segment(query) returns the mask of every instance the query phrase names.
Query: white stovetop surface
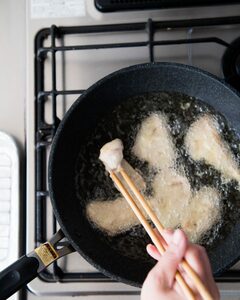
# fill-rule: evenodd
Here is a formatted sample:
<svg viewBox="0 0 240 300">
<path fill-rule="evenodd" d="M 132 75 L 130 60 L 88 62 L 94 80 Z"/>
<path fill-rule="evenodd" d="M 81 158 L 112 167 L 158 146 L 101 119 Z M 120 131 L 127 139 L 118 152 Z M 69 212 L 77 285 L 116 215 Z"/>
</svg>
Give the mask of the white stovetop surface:
<svg viewBox="0 0 240 300">
<path fill-rule="evenodd" d="M 1 93 L 0 106 L 0 129 L 12 135 L 18 142 L 22 150 L 24 147 L 24 116 L 26 92 L 26 35 L 25 31 L 26 27 L 26 6 L 24 0 L 0 0 L 0 35 L 1 39 L 0 56 L 0 89 Z"/>
<path fill-rule="evenodd" d="M 131 18 L 129 20 L 129 14 L 125 14 L 121 15 L 117 13 L 104 16 L 95 10 L 90 0 L 85 0 L 85 7 L 88 12 L 85 17 L 60 18 L 38 19 L 31 19 L 30 12 L 30 1 L 20 0 L 0 0 L 0 31 L 1 41 L 0 58 L 0 88 L 1 92 L 0 109 L 0 129 L 7 132 L 15 137 L 23 151 L 25 145 L 25 115 L 26 113 L 27 133 L 27 138 L 34 136 L 33 126 L 29 126 L 33 121 L 33 39 L 37 31 L 42 28 L 53 24 L 67 26 L 71 25 L 109 23 L 113 22 L 146 21 L 146 16 L 141 12 L 135 12 L 130 14 Z M 154 19 L 177 19 L 199 17 L 204 13 L 203 17 L 212 17 L 216 12 L 214 8 L 203 9 L 199 10 L 193 9 L 188 9 L 187 12 L 182 10 L 174 10 L 158 12 L 157 11 L 149 12 L 148 16 Z M 220 286 L 222 290 L 230 290 L 227 293 L 223 292 L 223 299 L 235 300 L 240 299 L 240 291 L 236 292 L 236 284 L 225 284 Z M 90 300 L 117 299 L 139 299 L 139 296 L 100 296 L 97 295 L 86 298 Z M 33 145 L 31 141 L 26 145 L 33 150 L 28 153 L 28 165 L 32 167 L 28 171 L 28 175 L 30 175 L 34 166 Z M 223 7 L 218 7 L 217 14 L 225 16 L 234 14 L 233 8 Z M 33 299 L 56 300 L 60 297 L 46 296 L 37 296 L 28 292 L 28 299 Z M 29 180 L 28 184 L 27 193 L 29 198 L 33 197 L 33 181 Z M 29 240 L 26 247 L 30 250 L 31 244 Z M 65 299 L 71 298 L 63 295 Z M 240 6 L 236 6 L 239 12 Z M 79 299 L 83 297 L 75 297 Z"/>
</svg>

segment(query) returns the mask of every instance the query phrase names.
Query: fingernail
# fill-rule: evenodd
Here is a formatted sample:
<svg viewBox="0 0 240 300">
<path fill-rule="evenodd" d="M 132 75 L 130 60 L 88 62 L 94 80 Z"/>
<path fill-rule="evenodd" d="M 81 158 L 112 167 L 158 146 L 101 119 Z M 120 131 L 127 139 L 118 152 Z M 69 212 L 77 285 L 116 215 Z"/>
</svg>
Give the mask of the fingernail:
<svg viewBox="0 0 240 300">
<path fill-rule="evenodd" d="M 174 244 L 179 245 L 179 243 L 180 243 L 182 239 L 181 232 L 178 228 L 174 233 L 173 238 L 173 240 Z"/>
</svg>

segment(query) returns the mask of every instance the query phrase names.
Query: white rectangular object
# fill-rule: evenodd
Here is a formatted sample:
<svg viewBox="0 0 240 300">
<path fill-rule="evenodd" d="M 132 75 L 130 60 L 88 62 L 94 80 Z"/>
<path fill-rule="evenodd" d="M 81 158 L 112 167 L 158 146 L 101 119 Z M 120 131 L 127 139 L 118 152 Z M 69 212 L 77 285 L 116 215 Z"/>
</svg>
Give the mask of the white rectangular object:
<svg viewBox="0 0 240 300">
<path fill-rule="evenodd" d="M 85 7 L 84 0 L 31 0 L 31 19 L 52 18 L 73 17 L 81 16 L 85 16 Z"/>
<path fill-rule="evenodd" d="M 18 259 L 19 253 L 19 204 L 20 206 L 19 197 L 19 157 L 17 148 L 15 143 L 12 138 L 8 135 L 0 131 L 0 202 L 0 271 Z"/>
</svg>

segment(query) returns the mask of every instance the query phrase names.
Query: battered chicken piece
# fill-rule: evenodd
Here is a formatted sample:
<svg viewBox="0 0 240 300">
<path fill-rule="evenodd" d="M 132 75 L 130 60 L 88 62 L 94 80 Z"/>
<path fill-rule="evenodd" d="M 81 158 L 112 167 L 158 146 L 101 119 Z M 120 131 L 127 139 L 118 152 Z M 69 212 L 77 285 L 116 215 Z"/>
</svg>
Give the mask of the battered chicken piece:
<svg viewBox="0 0 240 300">
<path fill-rule="evenodd" d="M 215 188 L 207 187 L 203 187 L 198 191 L 194 193 L 188 208 L 184 212 L 181 223 L 183 229 L 189 237 L 190 241 L 194 243 L 198 241 L 204 233 L 212 227 L 220 219 L 221 213 L 220 196 L 218 192 Z"/>
<path fill-rule="evenodd" d="M 121 232 L 123 232 L 140 223 L 127 202 L 123 197 L 119 197 L 114 200 L 100 200 L 102 199 L 92 201 L 88 204 L 86 208 L 86 212 L 88 217 L 97 227 L 106 232 L 110 235 L 115 235 Z M 126 171 L 140 191 L 144 192 L 146 188 L 146 184 L 140 173 L 135 170 L 127 161 L 123 159 L 121 165 Z M 127 188 L 131 195 L 132 192 Z M 119 173 L 118 175 L 120 178 L 121 176 Z"/>
<path fill-rule="evenodd" d="M 123 145 L 121 140 L 120 139 L 116 139 L 106 144 L 100 149 L 100 154 L 99 158 L 103 163 L 107 171 L 117 171 L 121 165 L 121 163 L 123 159 Z"/>
<path fill-rule="evenodd" d="M 135 143 L 132 149 L 133 154 L 141 160 L 146 161 L 153 167 L 161 169 L 171 168 L 175 164 L 176 152 L 168 126 L 166 116 L 159 114 L 153 113 L 142 122 L 140 129 L 137 134 L 136 138 Z"/>
<path fill-rule="evenodd" d="M 121 232 L 123 232 L 129 229 L 135 225 L 139 224 L 139 222 L 129 205 L 125 199 L 120 197 L 115 200 L 103 201 L 99 200 L 95 200 L 89 203 L 86 208 L 86 212 L 89 219 L 100 229 L 107 232 L 110 235 L 115 235 Z"/>
<path fill-rule="evenodd" d="M 234 179 L 240 182 L 240 172 L 236 161 L 233 156 L 229 147 L 225 141 L 221 137 L 219 133 L 219 126 L 216 120 L 212 117 L 208 115 L 204 115 L 192 124 L 189 129 L 185 138 L 185 142 L 186 148 L 188 152 L 193 159 L 197 161 L 203 160 L 210 165 L 211 165 L 217 170 L 221 172 L 223 176 L 227 179 Z"/>
<path fill-rule="evenodd" d="M 103 163 L 107 171 L 114 171 L 118 172 L 120 167 L 123 167 L 140 191 L 144 191 L 146 188 L 146 184 L 139 172 L 138 172 L 124 159 L 123 158 L 123 144 L 121 140 L 119 139 L 115 139 L 110 142 L 106 143 L 100 150 L 100 154 L 99 158 Z M 120 173 L 118 176 L 121 177 Z"/>
<path fill-rule="evenodd" d="M 161 174 L 157 175 L 153 183 L 154 195 L 150 202 L 158 217 L 165 227 L 170 228 L 182 227 L 186 233 L 191 242 L 197 242 L 205 232 L 211 228 L 219 220 L 221 215 L 220 198 L 218 191 L 216 189 L 209 187 L 202 187 L 199 191 L 192 193 L 191 190 L 190 185 L 187 178 L 169 170 Z"/>
<path fill-rule="evenodd" d="M 168 169 L 156 175 L 152 185 L 154 193 L 153 197 L 150 200 L 151 205 L 157 216 L 163 225 L 168 228 L 174 228 L 180 225 L 182 220 L 183 215 L 185 210 L 187 210 L 190 202 L 191 194 L 191 188 L 189 182 L 187 178 L 179 174 L 177 174 L 175 170 Z"/>
</svg>

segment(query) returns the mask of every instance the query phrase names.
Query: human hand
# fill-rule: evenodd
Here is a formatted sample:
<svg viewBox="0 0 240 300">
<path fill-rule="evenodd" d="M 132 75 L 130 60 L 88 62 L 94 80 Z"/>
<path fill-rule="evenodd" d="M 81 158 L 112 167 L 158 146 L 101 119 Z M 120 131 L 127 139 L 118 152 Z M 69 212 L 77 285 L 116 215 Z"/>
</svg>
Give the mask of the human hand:
<svg viewBox="0 0 240 300">
<path fill-rule="evenodd" d="M 196 295 L 196 299 L 202 299 L 191 280 L 181 267 L 179 264 L 184 257 L 198 275 L 210 292 L 214 300 L 220 299 L 219 291 L 213 277 L 208 257 L 205 248 L 195 244 L 191 244 L 188 240 L 184 232 L 178 229 L 174 232 L 168 229 L 164 231 L 163 236 L 168 243 L 168 247 L 165 253 L 161 255 L 156 248 L 156 247 L 150 244 L 147 247 L 147 253 L 159 262 L 157 263 L 148 274 L 144 282 L 141 293 L 141 300 L 163 300 L 167 299 L 176 300 L 181 300 L 186 299 L 181 288 L 175 280 L 176 271 L 179 270 L 184 279 Z"/>
</svg>

